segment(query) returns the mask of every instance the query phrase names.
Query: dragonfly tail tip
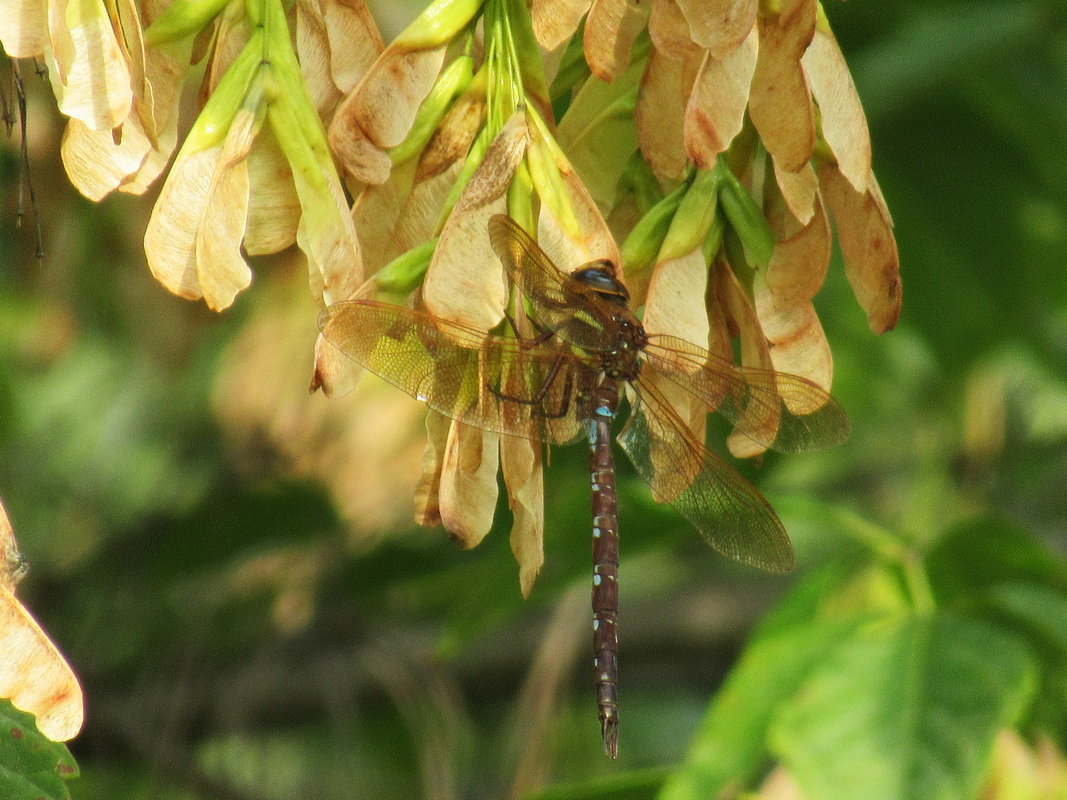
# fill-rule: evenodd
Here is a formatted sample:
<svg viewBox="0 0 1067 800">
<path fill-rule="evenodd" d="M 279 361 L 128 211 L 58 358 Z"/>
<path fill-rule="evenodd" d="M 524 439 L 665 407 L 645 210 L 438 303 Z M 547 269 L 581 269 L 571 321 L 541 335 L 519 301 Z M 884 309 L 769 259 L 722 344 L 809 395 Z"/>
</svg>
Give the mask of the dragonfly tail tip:
<svg viewBox="0 0 1067 800">
<path fill-rule="evenodd" d="M 612 759 L 617 759 L 619 728 L 618 719 L 602 719 L 602 736 L 604 748 L 606 755 Z"/>
</svg>

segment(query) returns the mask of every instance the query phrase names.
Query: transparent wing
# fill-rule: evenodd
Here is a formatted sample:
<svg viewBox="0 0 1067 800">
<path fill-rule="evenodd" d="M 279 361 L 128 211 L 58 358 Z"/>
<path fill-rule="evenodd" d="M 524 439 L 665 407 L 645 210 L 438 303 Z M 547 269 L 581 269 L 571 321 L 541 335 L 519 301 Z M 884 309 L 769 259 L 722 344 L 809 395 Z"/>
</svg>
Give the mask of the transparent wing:
<svg viewBox="0 0 1067 800">
<path fill-rule="evenodd" d="M 650 485 L 657 501 L 670 503 L 697 528 L 707 542 L 722 555 L 735 561 L 778 573 L 789 572 L 794 566 L 793 550 L 784 528 L 766 499 L 733 469 L 696 441 L 658 389 L 651 382 L 640 385 L 638 399 L 624 428 L 618 437 L 618 442 L 639 473 Z"/>
<path fill-rule="evenodd" d="M 325 339 L 350 360 L 376 374 L 442 414 L 484 430 L 559 444 L 574 442 L 583 435 L 574 393 L 591 369 L 580 356 L 549 346 L 529 346 L 513 338 L 495 336 L 464 325 L 447 322 L 407 308 L 366 300 L 356 300 L 331 305 L 320 314 L 319 325 Z"/>
<path fill-rule="evenodd" d="M 494 215 L 489 222 L 489 234 L 492 245 L 511 279 L 531 303 L 536 321 L 544 328 L 550 330 L 562 340 L 584 349 L 599 351 L 610 349 L 613 342 L 611 321 L 613 317 L 613 310 L 597 297 L 589 287 L 558 269 L 525 230 L 512 219 L 504 215 Z"/>
<path fill-rule="evenodd" d="M 783 452 L 800 452 L 838 445 L 848 438 L 850 426 L 845 412 L 833 397 L 811 381 L 796 375 L 733 365 L 696 345 L 676 337 L 657 335 L 652 337 L 644 351 L 647 363 L 659 375 L 695 395 L 730 421 L 737 432 L 766 447 Z"/>
</svg>

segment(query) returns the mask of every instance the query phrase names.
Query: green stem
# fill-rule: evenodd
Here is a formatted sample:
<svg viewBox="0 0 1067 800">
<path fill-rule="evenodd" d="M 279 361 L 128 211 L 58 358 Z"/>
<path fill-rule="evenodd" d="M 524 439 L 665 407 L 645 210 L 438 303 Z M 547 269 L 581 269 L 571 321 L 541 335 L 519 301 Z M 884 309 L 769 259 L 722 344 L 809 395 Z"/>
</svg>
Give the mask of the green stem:
<svg viewBox="0 0 1067 800">
<path fill-rule="evenodd" d="M 922 560 L 919 553 L 913 549 L 908 549 L 901 562 L 903 572 L 906 585 L 916 611 L 922 616 L 928 616 L 936 610 L 936 602 L 929 578 L 922 564 Z"/>
<path fill-rule="evenodd" d="M 924 615 L 932 613 L 936 607 L 935 596 L 923 565 L 920 551 L 886 529 L 846 509 L 835 508 L 832 513 L 835 523 L 848 535 L 868 547 L 878 559 L 900 567 L 909 596 L 916 611 Z"/>
</svg>

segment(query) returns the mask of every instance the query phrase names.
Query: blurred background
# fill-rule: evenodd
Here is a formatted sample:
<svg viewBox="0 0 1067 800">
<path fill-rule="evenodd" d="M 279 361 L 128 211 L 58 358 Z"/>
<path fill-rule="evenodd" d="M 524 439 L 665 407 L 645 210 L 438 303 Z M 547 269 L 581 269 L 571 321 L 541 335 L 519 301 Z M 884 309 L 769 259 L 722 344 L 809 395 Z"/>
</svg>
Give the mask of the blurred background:
<svg viewBox="0 0 1067 800">
<path fill-rule="evenodd" d="M 372 379 L 342 401 L 308 395 L 316 313 L 301 266 L 291 254 L 257 261 L 254 285 L 221 316 L 164 292 L 146 268 L 140 242 L 154 196 L 89 203 L 67 186 L 57 154 L 62 127 L 46 85 L 24 70 L 29 96 L 28 150 L 45 254 L 35 259 L 32 211 L 19 183 L 18 136 L 0 142 L 0 490 L 31 572 L 19 592 L 79 672 L 87 697 L 87 724 L 71 746 L 84 774 L 71 788 L 76 798 L 264 798 L 472 798 L 516 796 L 545 784 L 668 764 L 681 760 L 709 701 L 753 626 L 792 581 L 727 564 L 622 465 L 621 733 L 619 766 L 602 756 L 591 679 L 588 596 L 590 538 L 584 448 L 554 451 L 546 477 L 546 565 L 529 600 L 523 601 L 507 539 L 511 516 L 502 501 L 494 530 L 475 551 L 459 551 L 441 530 L 415 528 L 410 519 L 422 452 L 423 414 L 418 403 Z M 1063 554 L 1067 543 L 1067 10 L 1060 2 L 825 1 L 826 12 L 848 57 L 871 124 L 877 174 L 895 219 L 906 299 L 898 330 L 878 339 L 869 332 L 836 260 L 817 304 L 836 358 L 835 393 L 853 420 L 852 440 L 834 451 L 739 465 L 778 509 L 797 546 L 801 572 L 848 551 L 841 515 L 854 515 L 921 544 L 960 521 L 988 513 L 1034 532 Z M 422 3 L 371 2 L 388 40 Z"/>
</svg>

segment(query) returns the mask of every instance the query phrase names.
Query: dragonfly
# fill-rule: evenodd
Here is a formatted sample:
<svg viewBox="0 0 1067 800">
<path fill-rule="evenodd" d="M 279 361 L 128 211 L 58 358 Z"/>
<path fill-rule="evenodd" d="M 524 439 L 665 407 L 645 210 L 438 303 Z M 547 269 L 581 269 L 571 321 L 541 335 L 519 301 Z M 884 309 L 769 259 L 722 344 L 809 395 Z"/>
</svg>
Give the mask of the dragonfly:
<svg viewBox="0 0 1067 800">
<path fill-rule="evenodd" d="M 617 757 L 619 729 L 617 636 L 619 547 L 618 506 L 611 431 L 624 396 L 630 413 L 616 440 L 658 500 L 676 508 L 721 556 L 780 574 L 793 569 L 793 550 L 783 525 L 765 498 L 727 463 L 710 451 L 671 401 L 682 393 L 703 413 L 714 409 L 732 423 L 735 432 L 776 451 L 797 452 L 835 445 L 847 439 L 850 424 L 840 405 L 819 386 L 801 376 L 737 365 L 679 337 L 648 334 L 629 304 L 629 293 L 610 260 L 591 261 L 569 273 L 561 271 L 519 224 L 504 214 L 489 219 L 489 238 L 510 280 L 521 294 L 525 336 L 510 314 L 501 325 L 512 329 L 491 333 L 417 310 L 363 298 L 327 306 L 319 320 L 323 338 L 356 364 L 379 375 L 440 414 L 487 431 L 558 445 L 584 441 L 589 449 L 592 522 L 594 667 L 599 720 L 606 755 Z"/>
</svg>

